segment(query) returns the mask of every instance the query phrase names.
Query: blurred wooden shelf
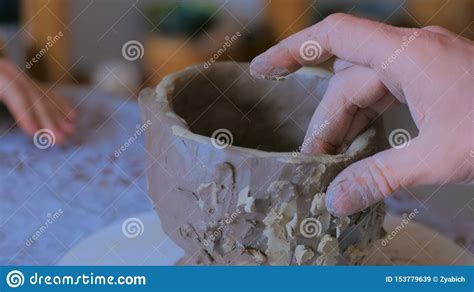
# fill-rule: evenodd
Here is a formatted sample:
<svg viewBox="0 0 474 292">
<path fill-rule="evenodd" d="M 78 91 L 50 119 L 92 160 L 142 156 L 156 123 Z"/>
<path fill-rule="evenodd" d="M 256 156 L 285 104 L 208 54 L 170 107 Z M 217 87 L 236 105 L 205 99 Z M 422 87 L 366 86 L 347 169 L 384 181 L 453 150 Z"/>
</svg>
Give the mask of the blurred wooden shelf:
<svg viewBox="0 0 474 292">
<path fill-rule="evenodd" d="M 157 34 L 151 34 L 146 38 L 144 46 L 145 55 L 144 56 L 144 61 L 147 79 L 146 83 L 153 86 L 159 83 L 163 77 L 169 74 L 183 69 L 191 64 L 201 63 L 206 61 L 207 54 L 201 51 L 191 40 L 184 38 L 164 37 Z"/>
<path fill-rule="evenodd" d="M 67 83 L 71 81 L 67 71 L 70 67 L 70 33 L 66 27 L 70 20 L 69 13 L 69 0 L 20 0 L 21 10 L 22 25 L 26 31 L 27 59 L 28 60 L 47 46 L 48 41 L 62 31 L 63 36 L 49 48 L 47 52 L 35 65 L 29 73 L 39 80 L 54 83 Z"/>
</svg>

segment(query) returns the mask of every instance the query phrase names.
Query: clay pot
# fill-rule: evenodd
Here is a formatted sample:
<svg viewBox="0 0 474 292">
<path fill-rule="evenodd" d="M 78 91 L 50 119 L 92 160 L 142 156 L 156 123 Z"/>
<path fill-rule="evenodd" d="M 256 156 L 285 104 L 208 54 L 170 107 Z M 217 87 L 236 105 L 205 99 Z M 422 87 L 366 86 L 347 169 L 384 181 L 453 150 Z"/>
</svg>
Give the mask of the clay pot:
<svg viewBox="0 0 474 292">
<path fill-rule="evenodd" d="M 325 208 L 324 193 L 331 180 L 348 164 L 381 150 L 384 133 L 380 126 L 369 128 L 339 154 L 310 156 L 297 152 L 311 117 L 328 84 L 328 74 L 310 70 L 297 72 L 283 81 L 256 80 L 248 74 L 248 64 L 230 63 L 216 63 L 209 67 L 198 65 L 165 77 L 156 90 L 146 89 L 140 95 L 140 105 L 145 123 L 150 125 L 147 129 L 148 171 L 149 193 L 162 222 L 163 228 L 173 241 L 187 252 L 179 264 L 258 265 L 313 265 L 356 264 L 361 262 L 370 243 L 381 236 L 383 217 L 382 206 L 374 206 L 350 217 L 336 218 L 330 215 Z"/>
</svg>

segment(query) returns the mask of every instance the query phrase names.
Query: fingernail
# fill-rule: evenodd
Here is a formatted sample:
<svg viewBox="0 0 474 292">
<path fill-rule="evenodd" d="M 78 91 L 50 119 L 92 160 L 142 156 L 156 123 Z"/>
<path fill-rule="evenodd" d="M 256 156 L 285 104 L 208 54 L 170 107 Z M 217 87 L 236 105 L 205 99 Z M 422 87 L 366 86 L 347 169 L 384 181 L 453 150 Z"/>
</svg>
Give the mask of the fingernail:
<svg viewBox="0 0 474 292">
<path fill-rule="evenodd" d="M 290 74 L 290 72 L 287 68 L 281 67 L 273 67 L 269 64 L 263 60 L 260 59 L 262 58 L 257 57 L 251 62 L 250 67 L 250 74 L 256 78 L 263 79 L 281 79 Z"/>
<path fill-rule="evenodd" d="M 54 128 L 53 132 L 55 136 L 55 140 L 56 144 L 57 144 L 61 145 L 64 141 L 65 137 L 61 130 L 55 129 Z"/>
<path fill-rule="evenodd" d="M 335 204 L 335 203 L 337 199 L 337 194 L 341 192 L 342 192 L 342 188 L 341 184 L 339 184 L 332 186 L 330 185 L 326 193 L 326 207 L 328 211 L 332 214 L 336 216 L 340 216 L 340 210 L 338 210 Z"/>
<path fill-rule="evenodd" d="M 288 75 L 290 74 L 290 71 L 288 69 L 280 67 L 281 68 L 274 68 L 269 71 L 267 75 L 267 78 L 270 79 L 274 79 L 278 80 L 283 79 Z"/>
</svg>

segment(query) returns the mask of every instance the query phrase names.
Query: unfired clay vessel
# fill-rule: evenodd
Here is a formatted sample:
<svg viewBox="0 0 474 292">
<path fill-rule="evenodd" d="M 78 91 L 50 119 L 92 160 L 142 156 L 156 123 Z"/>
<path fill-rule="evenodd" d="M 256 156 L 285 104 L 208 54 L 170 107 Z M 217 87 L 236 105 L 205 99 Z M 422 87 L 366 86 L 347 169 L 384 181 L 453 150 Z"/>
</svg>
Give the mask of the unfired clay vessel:
<svg viewBox="0 0 474 292">
<path fill-rule="evenodd" d="M 374 206 L 349 217 L 335 218 L 328 213 L 325 206 L 325 190 L 333 178 L 349 164 L 378 151 L 384 146 L 383 131 L 379 125 L 368 129 L 337 155 L 306 155 L 295 152 L 302 143 L 310 119 L 328 84 L 328 75 L 310 71 L 300 71 L 281 81 L 257 80 L 249 75 L 247 63 L 216 63 L 209 67 L 195 66 L 165 77 L 156 90 L 146 89 L 141 93 L 140 104 L 144 121 L 152 126 L 147 128 L 148 172 L 149 192 L 165 231 L 173 241 L 185 250 L 186 255 L 178 264 L 197 265 L 312 265 L 357 264 L 363 260 L 369 245 L 382 235 L 383 205 Z"/>
</svg>

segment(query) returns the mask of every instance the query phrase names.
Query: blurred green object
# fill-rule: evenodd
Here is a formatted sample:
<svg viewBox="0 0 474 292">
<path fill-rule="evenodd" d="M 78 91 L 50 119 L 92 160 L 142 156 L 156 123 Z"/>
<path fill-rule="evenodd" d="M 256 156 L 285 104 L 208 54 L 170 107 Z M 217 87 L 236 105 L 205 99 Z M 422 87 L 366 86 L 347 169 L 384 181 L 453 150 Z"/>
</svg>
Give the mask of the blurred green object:
<svg viewBox="0 0 474 292">
<path fill-rule="evenodd" d="M 205 30 L 214 24 L 215 20 L 213 16 L 216 10 L 215 6 L 209 3 L 198 3 L 194 1 L 174 1 L 170 2 L 152 5 L 147 7 L 146 15 L 153 24 L 154 28 L 157 28 L 158 32 L 164 35 L 195 37 L 200 35 Z"/>
</svg>

